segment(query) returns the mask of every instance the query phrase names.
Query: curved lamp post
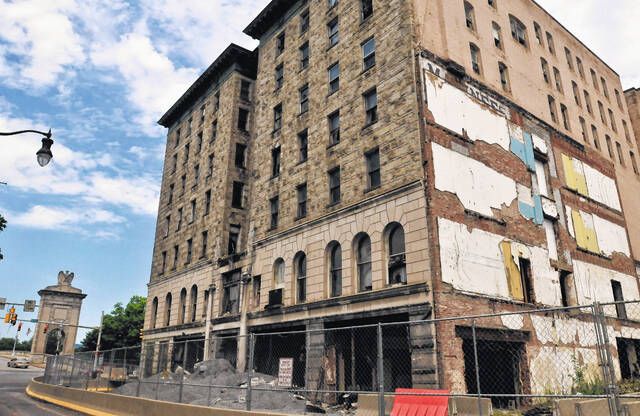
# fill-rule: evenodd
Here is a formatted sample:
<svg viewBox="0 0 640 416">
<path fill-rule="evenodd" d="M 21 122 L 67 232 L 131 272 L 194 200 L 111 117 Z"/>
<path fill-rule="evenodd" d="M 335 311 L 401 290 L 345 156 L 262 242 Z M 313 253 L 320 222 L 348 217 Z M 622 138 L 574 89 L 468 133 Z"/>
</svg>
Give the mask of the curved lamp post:
<svg viewBox="0 0 640 416">
<path fill-rule="evenodd" d="M 51 147 L 54 142 L 51 138 L 52 134 L 50 128 L 48 132 L 43 132 L 36 130 L 32 130 L 24 130 L 12 132 L 0 132 L 0 136 L 8 136 L 21 134 L 26 133 L 34 133 L 43 135 L 42 142 L 42 147 L 36 152 L 37 160 L 38 164 L 42 167 L 46 166 L 49 163 L 53 156 L 51 151 Z"/>
</svg>

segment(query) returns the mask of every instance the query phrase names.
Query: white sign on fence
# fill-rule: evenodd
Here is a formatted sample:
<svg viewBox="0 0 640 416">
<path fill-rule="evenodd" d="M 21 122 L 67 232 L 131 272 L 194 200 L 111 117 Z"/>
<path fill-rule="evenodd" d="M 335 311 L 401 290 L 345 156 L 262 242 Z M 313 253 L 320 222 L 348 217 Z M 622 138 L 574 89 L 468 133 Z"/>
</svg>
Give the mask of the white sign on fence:
<svg viewBox="0 0 640 416">
<path fill-rule="evenodd" d="M 278 381 L 278 387 L 292 387 L 293 363 L 293 358 L 280 358 L 279 362 Z"/>
</svg>

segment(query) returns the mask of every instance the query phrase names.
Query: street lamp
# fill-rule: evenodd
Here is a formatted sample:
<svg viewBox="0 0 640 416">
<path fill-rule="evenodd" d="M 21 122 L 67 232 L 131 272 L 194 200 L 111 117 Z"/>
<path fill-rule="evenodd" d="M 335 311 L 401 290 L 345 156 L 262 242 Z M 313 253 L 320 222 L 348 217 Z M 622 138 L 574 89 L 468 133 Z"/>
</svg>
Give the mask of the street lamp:
<svg viewBox="0 0 640 416">
<path fill-rule="evenodd" d="M 0 136 L 8 136 L 21 134 L 26 133 L 34 133 L 43 135 L 42 142 L 42 147 L 36 152 L 37 160 L 38 164 L 42 167 L 46 166 L 49 163 L 53 156 L 51 151 L 51 147 L 54 142 L 51 138 L 52 134 L 50 129 L 47 133 L 36 130 L 24 130 L 12 132 L 0 132 Z"/>
</svg>

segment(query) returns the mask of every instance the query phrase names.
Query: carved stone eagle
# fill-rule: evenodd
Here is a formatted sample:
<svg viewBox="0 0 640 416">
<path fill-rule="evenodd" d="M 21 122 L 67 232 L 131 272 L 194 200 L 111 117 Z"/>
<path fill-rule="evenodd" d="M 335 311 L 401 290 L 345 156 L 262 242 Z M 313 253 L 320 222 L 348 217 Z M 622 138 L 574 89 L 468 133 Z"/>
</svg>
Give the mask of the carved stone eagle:
<svg viewBox="0 0 640 416">
<path fill-rule="evenodd" d="M 66 286 L 70 286 L 74 278 L 74 273 L 72 272 L 66 271 L 60 271 L 58 275 L 58 284 L 61 285 Z"/>
</svg>

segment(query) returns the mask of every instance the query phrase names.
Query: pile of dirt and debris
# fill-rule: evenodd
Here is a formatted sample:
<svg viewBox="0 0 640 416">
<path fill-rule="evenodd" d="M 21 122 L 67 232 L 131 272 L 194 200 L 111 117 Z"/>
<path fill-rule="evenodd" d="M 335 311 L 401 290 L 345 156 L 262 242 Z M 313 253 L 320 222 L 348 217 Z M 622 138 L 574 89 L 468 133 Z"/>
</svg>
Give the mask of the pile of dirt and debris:
<svg viewBox="0 0 640 416">
<path fill-rule="evenodd" d="M 175 372 L 164 372 L 140 380 L 140 384 L 133 380 L 119 387 L 115 392 L 124 395 L 134 396 L 138 393 L 142 397 L 174 402 L 180 401 L 180 384 L 182 380 L 182 403 L 206 406 L 240 409 L 246 409 L 247 373 L 237 372 L 233 365 L 228 361 L 223 359 L 215 359 L 198 363 L 194 367 L 193 373 L 189 373 L 178 367 Z M 254 373 L 251 382 L 252 392 L 251 397 L 253 410 L 264 410 L 294 414 L 303 414 L 311 411 L 339 415 L 349 414 L 350 412 L 340 409 L 312 405 L 303 395 L 295 393 L 295 389 L 288 389 L 279 387 L 277 378 L 270 375 L 259 373 Z"/>
</svg>

